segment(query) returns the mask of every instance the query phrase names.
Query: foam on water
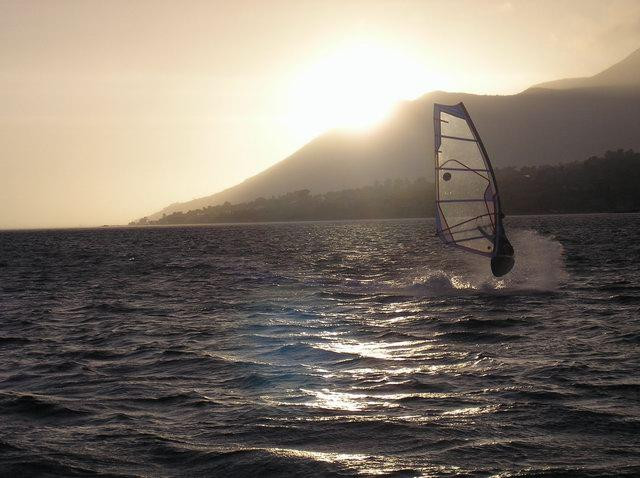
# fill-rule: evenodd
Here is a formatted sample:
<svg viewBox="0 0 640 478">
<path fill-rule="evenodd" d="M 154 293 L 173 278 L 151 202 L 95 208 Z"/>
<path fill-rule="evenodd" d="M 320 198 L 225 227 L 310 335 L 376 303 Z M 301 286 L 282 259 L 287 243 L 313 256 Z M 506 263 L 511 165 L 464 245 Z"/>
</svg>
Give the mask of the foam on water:
<svg viewBox="0 0 640 478">
<path fill-rule="evenodd" d="M 480 261 L 478 256 L 467 255 L 465 262 L 470 274 L 470 282 L 477 285 L 481 289 L 511 290 L 520 291 L 527 290 L 545 292 L 555 292 L 567 278 L 564 260 L 564 246 L 553 237 L 543 235 L 535 230 L 515 230 L 511 232 L 511 240 L 516 252 L 514 267 L 510 273 L 500 278 L 493 277 L 489 270 L 489 265 L 487 261 Z"/>
<path fill-rule="evenodd" d="M 496 293 L 503 294 L 529 292 L 555 292 L 568 277 L 564 261 L 564 246 L 552 236 L 545 236 L 534 230 L 523 229 L 511 232 L 511 241 L 516 252 L 514 269 L 504 277 L 497 278 L 492 275 L 488 259 L 451 248 L 443 248 L 442 254 L 450 254 L 450 258 L 442 269 L 433 269 L 412 278 L 412 284 L 408 287 L 399 287 L 402 293 L 433 296 L 467 293 Z"/>
</svg>

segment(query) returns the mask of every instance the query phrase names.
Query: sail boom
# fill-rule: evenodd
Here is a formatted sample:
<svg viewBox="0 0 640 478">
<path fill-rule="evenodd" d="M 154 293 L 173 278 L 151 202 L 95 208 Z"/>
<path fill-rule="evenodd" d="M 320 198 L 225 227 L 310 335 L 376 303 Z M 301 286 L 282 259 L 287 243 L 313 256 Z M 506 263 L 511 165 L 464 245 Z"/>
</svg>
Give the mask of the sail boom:
<svg viewBox="0 0 640 478">
<path fill-rule="evenodd" d="M 446 232 L 450 230 L 471 222 L 482 217 L 487 216 L 489 215 L 487 214 L 479 216 L 478 216 L 453 225 L 441 230 L 442 232 Z M 465 231 L 470 231 L 475 230 L 478 228 L 474 226 L 474 228 L 462 230 Z"/>
</svg>

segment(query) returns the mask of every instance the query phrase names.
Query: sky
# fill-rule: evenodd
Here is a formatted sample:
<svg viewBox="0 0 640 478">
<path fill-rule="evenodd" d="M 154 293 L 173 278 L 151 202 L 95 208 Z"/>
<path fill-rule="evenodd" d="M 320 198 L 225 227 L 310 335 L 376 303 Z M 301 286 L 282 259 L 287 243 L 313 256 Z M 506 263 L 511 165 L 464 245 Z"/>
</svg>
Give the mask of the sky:
<svg viewBox="0 0 640 478">
<path fill-rule="evenodd" d="M 460 91 L 482 94 L 514 94 L 542 81 L 596 74 L 640 47 L 640 0 L 556 0 L 552 1 L 456 0 L 443 1 L 339 0 L 132 1 L 56 0 L 0 0 L 0 228 L 67 227 L 125 224 L 174 203 L 213 194 L 275 164 L 324 131 L 338 126 L 359 135 L 386 115 L 396 101 L 415 98 L 432 90 Z"/>
</svg>

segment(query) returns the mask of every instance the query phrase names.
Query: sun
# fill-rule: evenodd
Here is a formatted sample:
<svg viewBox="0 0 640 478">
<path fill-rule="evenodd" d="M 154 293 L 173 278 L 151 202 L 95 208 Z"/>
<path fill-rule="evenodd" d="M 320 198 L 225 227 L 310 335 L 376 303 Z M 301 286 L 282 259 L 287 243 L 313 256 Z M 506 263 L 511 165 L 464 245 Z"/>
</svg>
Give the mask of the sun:
<svg viewBox="0 0 640 478">
<path fill-rule="evenodd" d="M 370 128 L 388 116 L 394 105 L 401 100 L 412 99 L 429 90 L 430 75 L 426 68 L 406 51 L 369 41 L 362 41 L 337 48 L 331 53 L 302 69 L 294 76 L 288 91 L 295 128 L 305 135 L 315 135 L 332 128 L 339 128 L 351 131 L 362 131 Z"/>
</svg>

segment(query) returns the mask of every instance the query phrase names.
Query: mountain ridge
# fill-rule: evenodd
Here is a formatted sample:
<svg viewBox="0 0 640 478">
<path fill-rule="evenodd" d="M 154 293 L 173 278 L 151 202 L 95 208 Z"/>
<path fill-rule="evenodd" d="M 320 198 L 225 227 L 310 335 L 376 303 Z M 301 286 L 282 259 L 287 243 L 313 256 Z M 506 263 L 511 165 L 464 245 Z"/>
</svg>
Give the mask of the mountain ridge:
<svg viewBox="0 0 640 478">
<path fill-rule="evenodd" d="M 532 88 L 559 89 L 563 89 L 584 88 L 602 86 L 615 87 L 625 87 L 640 88 L 640 47 L 619 62 L 597 74 L 589 77 L 568 78 L 541 83 L 533 86 Z"/>
<path fill-rule="evenodd" d="M 381 180 L 424 176 L 433 166 L 433 131 L 432 110 L 434 102 L 449 104 L 464 102 L 473 117 L 494 165 L 499 167 L 571 162 L 595 155 L 609 149 L 640 149 L 640 64 L 640 48 L 620 62 L 589 78 L 581 79 L 580 86 L 567 88 L 553 84 L 573 79 L 538 84 L 515 95 L 479 95 L 438 91 L 427 93 L 415 100 L 401 102 L 391 117 L 367 134 L 350 134 L 337 130 L 331 130 L 317 137 L 289 156 L 261 172 L 217 193 L 185 202 L 173 204 L 150 216 L 149 220 L 156 220 L 164 214 L 201 208 L 226 202 L 237 203 L 303 189 L 318 193 L 364 186 Z"/>
</svg>

